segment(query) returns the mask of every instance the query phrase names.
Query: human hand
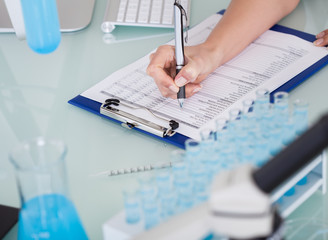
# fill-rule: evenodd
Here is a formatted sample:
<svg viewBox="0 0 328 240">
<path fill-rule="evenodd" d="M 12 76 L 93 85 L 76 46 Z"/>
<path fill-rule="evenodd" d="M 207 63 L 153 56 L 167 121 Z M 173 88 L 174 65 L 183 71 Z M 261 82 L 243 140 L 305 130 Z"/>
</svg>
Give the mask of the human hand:
<svg viewBox="0 0 328 240">
<path fill-rule="evenodd" d="M 185 86 L 186 97 L 190 97 L 201 89 L 202 85 L 200 84 L 219 64 L 219 54 L 215 54 L 215 52 L 205 46 L 204 44 L 189 47 L 185 47 L 184 51 L 185 53 L 185 66 L 180 70 L 179 74 L 175 77 L 176 71 L 175 51 L 174 46 L 166 45 L 160 46 L 155 53 L 151 54 L 150 59 L 150 63 L 147 69 L 147 74 L 153 77 L 161 93 L 164 97 L 177 98 L 177 92 L 179 91 L 179 87 Z"/>
<path fill-rule="evenodd" d="M 328 45 L 328 29 L 325 30 L 316 35 L 316 39 L 318 40 L 314 41 L 314 45 L 321 47 L 324 46 Z"/>
</svg>

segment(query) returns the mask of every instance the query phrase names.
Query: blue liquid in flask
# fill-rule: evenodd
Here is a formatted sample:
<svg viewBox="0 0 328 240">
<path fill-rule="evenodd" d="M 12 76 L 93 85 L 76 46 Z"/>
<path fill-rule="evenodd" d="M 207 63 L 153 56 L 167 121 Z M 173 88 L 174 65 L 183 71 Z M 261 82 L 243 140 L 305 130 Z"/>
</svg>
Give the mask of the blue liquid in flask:
<svg viewBox="0 0 328 240">
<path fill-rule="evenodd" d="M 23 14 L 25 26 L 26 36 L 27 42 L 30 48 L 34 51 L 41 54 L 45 54 L 53 52 L 58 46 L 60 42 L 61 38 L 60 31 L 60 27 L 58 17 L 56 2 L 55 0 L 21 0 Z"/>
<path fill-rule="evenodd" d="M 23 206 L 19 214 L 18 240 L 19 239 L 77 239 L 81 240 L 88 239 L 74 206 L 72 202 L 64 196 L 59 194 L 46 194 L 35 197 L 27 201 Z"/>
</svg>

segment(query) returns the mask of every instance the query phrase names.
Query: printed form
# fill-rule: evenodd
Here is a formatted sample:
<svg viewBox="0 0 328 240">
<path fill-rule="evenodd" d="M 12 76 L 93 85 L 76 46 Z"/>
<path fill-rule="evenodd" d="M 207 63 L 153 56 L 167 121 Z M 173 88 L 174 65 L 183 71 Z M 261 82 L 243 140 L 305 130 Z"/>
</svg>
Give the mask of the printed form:
<svg viewBox="0 0 328 240">
<path fill-rule="evenodd" d="M 145 73 L 149 62 L 149 55 L 115 72 L 99 83 L 81 94 L 83 96 L 102 103 L 109 98 L 117 98 L 130 106 L 126 108 L 118 107 L 122 110 L 160 125 L 168 127 L 167 120 L 174 120 L 179 122 L 179 127 L 176 131 L 186 136 L 196 139 L 200 139 L 199 131 L 205 128 L 214 129 L 215 119 L 219 117 L 228 117 L 230 109 L 241 108 L 244 99 L 255 99 L 256 90 L 263 88 L 273 91 L 310 66 L 328 54 L 327 48 L 317 48 L 311 43 L 295 36 L 269 30 L 251 44 L 242 52 L 230 61 L 218 68 L 202 82 L 203 86 L 202 90 L 184 101 L 183 109 L 179 107 L 177 100 L 162 97 L 153 79 Z M 188 45 L 194 45 L 204 41 L 222 16 L 217 14 L 208 18 L 187 32 L 189 36 Z M 173 41 L 167 43 L 174 45 Z"/>
</svg>

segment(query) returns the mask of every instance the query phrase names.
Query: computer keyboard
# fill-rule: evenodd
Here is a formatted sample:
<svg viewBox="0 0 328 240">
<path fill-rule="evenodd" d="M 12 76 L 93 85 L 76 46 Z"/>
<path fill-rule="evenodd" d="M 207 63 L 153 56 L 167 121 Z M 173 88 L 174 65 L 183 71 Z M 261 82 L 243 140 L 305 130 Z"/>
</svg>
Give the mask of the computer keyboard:
<svg viewBox="0 0 328 240">
<path fill-rule="evenodd" d="M 173 28 L 174 24 L 173 5 L 175 0 L 108 0 L 105 14 L 103 22 L 101 28 L 104 33 L 109 33 L 114 29 L 116 25 L 136 26 L 151 27 L 156 27 Z M 186 11 L 187 15 L 187 25 L 189 24 L 190 6 L 190 0 L 181 0 L 180 2 Z"/>
</svg>

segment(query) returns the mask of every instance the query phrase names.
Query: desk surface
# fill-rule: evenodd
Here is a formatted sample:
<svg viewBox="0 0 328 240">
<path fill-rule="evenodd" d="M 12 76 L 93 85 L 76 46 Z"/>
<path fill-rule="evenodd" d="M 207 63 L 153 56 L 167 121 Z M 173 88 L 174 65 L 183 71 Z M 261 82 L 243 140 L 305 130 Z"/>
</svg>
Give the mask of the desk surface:
<svg viewBox="0 0 328 240">
<path fill-rule="evenodd" d="M 38 55 L 30 50 L 25 42 L 18 41 L 14 34 L 0 34 L 0 146 L 0 204 L 19 207 L 20 203 L 13 169 L 8 160 L 8 152 L 21 141 L 39 136 L 62 139 L 68 145 L 68 154 L 66 160 L 70 194 L 78 210 L 90 239 L 102 239 L 101 224 L 123 208 L 121 189 L 133 179 L 129 177 L 97 178 L 89 175 L 108 169 L 116 169 L 159 161 L 167 161 L 174 147 L 137 132 L 124 129 L 113 123 L 68 104 L 68 100 L 97 83 L 113 72 L 143 56 L 158 46 L 173 38 L 173 30 L 123 27 L 118 27 L 112 36 L 104 36 L 100 29 L 106 4 L 106 0 L 98 0 L 95 5 L 94 16 L 89 27 L 79 32 L 63 34 L 60 46 L 53 54 L 43 56 Z M 280 22 L 283 25 L 315 34 L 328 27 L 327 13 L 328 2 L 324 0 L 303 0 L 294 12 Z M 323 113 L 328 111 L 328 69 L 327 66 L 291 92 L 291 99 L 301 98 L 310 102 L 310 122 L 314 121 Z M 313 196 L 289 218 L 307 217 L 314 214 L 319 219 L 327 220 L 328 198 L 317 193 Z M 192 1 L 191 10 L 191 26 L 217 11 L 227 7 L 229 1 L 205 0 L 207 1 Z M 6 237 L 6 239 L 16 239 L 17 225 Z"/>
</svg>

